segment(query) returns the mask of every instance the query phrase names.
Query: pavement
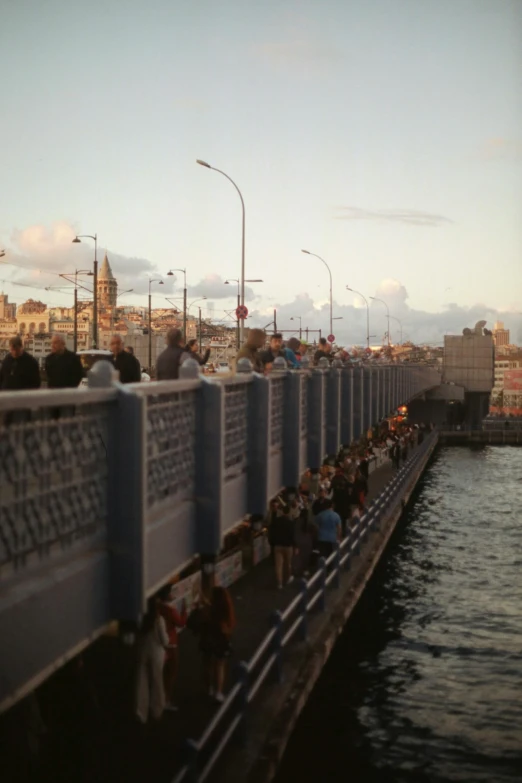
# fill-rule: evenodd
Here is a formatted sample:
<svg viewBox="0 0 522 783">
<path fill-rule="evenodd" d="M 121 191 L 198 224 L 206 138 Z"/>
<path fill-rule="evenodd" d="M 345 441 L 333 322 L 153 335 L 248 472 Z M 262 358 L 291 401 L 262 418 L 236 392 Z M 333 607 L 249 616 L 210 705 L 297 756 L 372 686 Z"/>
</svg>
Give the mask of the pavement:
<svg viewBox="0 0 522 783">
<path fill-rule="evenodd" d="M 198 639 L 186 629 L 179 638 L 179 675 L 177 689 L 178 712 L 166 712 L 158 725 L 141 726 L 133 718 L 134 676 L 134 649 L 124 646 L 118 638 L 104 637 L 85 652 L 85 671 L 89 672 L 89 686 L 85 685 L 82 673 L 70 670 L 61 674 L 62 686 L 61 692 L 48 686 L 47 698 L 43 696 L 45 720 L 46 705 L 69 700 L 73 702 L 69 710 L 70 719 L 63 723 L 60 739 L 49 751 L 45 766 L 37 778 L 58 783 L 73 780 L 88 783 L 119 780 L 129 783 L 166 783 L 171 780 L 180 764 L 180 752 L 186 738 L 198 739 L 217 709 L 204 690 Z M 298 584 L 291 584 L 281 591 L 276 589 L 272 559 L 268 558 L 249 571 L 230 588 L 236 612 L 237 624 L 233 639 L 233 653 L 230 663 L 227 688 L 236 680 L 238 663 L 251 657 L 269 628 L 270 617 L 274 610 L 285 608 L 296 593 Z M 376 470 L 369 478 L 369 501 L 379 494 L 394 473 L 390 462 Z M 69 687 L 64 679 L 65 674 L 69 677 Z"/>
</svg>

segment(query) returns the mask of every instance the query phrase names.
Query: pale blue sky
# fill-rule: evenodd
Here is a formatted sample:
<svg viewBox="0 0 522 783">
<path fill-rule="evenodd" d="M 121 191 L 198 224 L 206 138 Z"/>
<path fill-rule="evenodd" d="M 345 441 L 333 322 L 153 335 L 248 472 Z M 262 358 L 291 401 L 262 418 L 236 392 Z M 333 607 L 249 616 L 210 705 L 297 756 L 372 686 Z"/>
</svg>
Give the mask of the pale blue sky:
<svg viewBox="0 0 522 783">
<path fill-rule="evenodd" d="M 233 187 L 220 175 L 196 166 L 197 157 L 229 172 L 243 190 L 247 208 L 247 277 L 263 277 L 257 309 L 293 301 L 296 294 L 308 293 L 319 306 L 328 298 L 328 280 L 320 263 L 299 253 L 302 246 L 327 258 L 333 271 L 336 303 L 352 304 L 347 283 L 371 296 L 387 278 L 398 280 L 407 290 L 409 307 L 437 312 L 450 300 L 467 307 L 482 301 L 492 308 L 522 310 L 522 8 L 521 0 L 264 0 L 134 1 L 4 0 L 0 14 L 0 66 L 3 77 L 0 131 L 2 155 L 0 245 L 38 261 L 39 268 L 75 267 L 76 247 L 26 252 L 13 241 L 14 232 L 66 222 L 82 233 L 98 233 L 101 247 L 118 256 L 145 259 L 160 272 L 186 264 L 191 286 L 209 274 L 238 277 L 240 258 L 240 204 Z M 381 211 L 419 212 L 448 219 L 417 225 L 396 218 L 341 220 L 344 207 Z"/>
</svg>

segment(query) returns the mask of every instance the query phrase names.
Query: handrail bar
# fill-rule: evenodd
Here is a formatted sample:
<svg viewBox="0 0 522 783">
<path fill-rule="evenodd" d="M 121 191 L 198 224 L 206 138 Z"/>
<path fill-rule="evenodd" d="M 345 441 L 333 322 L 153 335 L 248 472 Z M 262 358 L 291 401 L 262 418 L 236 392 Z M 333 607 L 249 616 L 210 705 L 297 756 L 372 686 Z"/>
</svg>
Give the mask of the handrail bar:
<svg viewBox="0 0 522 783">
<path fill-rule="evenodd" d="M 257 678 L 251 686 L 249 690 L 247 696 L 247 700 L 249 704 L 255 697 L 259 689 L 270 672 L 277 659 L 276 653 L 272 653 L 272 655 L 268 659 L 265 665 L 259 674 Z"/>
<path fill-rule="evenodd" d="M 242 714 L 240 712 L 233 720 L 218 744 L 212 755 L 203 769 L 199 777 L 199 783 L 203 783 L 211 772 L 215 764 L 218 760 L 224 748 L 225 748 L 236 729 L 242 718 Z"/>
<path fill-rule="evenodd" d="M 290 628 L 284 636 L 282 640 L 282 647 L 285 647 L 292 638 L 302 623 L 302 619 L 299 615 L 296 619 Z M 335 571 L 331 573 L 335 576 Z"/>
<path fill-rule="evenodd" d="M 295 597 L 282 613 L 281 617 L 284 622 L 290 615 L 294 609 L 298 607 L 301 601 L 301 595 L 299 594 L 295 596 Z"/>
<path fill-rule="evenodd" d="M 250 659 L 247 664 L 249 672 L 253 671 L 260 659 L 263 654 L 272 642 L 276 634 L 275 628 L 272 628 L 265 636 L 256 651 Z"/>
<path fill-rule="evenodd" d="M 221 720 L 228 710 L 232 703 L 240 692 L 242 686 L 240 682 L 237 682 L 230 691 L 225 700 L 212 719 L 198 741 L 196 741 L 197 750 L 201 751 Z"/>
</svg>

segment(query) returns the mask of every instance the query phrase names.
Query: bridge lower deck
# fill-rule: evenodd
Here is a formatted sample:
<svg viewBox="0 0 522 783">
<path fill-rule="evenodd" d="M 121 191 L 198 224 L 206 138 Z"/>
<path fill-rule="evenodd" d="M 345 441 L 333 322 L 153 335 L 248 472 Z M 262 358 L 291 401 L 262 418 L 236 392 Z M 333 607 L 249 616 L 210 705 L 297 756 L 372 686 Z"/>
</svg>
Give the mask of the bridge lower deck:
<svg viewBox="0 0 522 783">
<path fill-rule="evenodd" d="M 124 646 L 117 637 L 104 636 L 84 653 L 81 668 L 77 659 L 60 671 L 38 691 L 44 722 L 49 723 L 51 731 L 45 742 L 47 747 L 43 767 L 38 770 L 38 779 L 61 783 L 123 780 L 130 783 L 152 780 L 156 783 L 170 781 L 179 763 L 179 752 L 186 737 L 199 737 L 217 709 L 204 690 L 198 640 L 188 630 L 180 635 L 179 651 L 180 655 L 177 694 L 178 712 L 166 712 L 158 725 L 143 727 L 133 719 L 134 685 L 134 648 Z M 273 564 L 270 558 L 257 565 L 231 587 L 237 618 L 237 628 L 233 640 L 234 652 L 230 667 L 229 684 L 235 680 L 235 669 L 238 662 L 250 658 L 267 631 L 271 611 L 285 607 L 297 591 L 297 585 L 290 585 L 282 591 L 276 590 Z M 393 475 L 392 463 L 387 463 L 372 474 L 369 483 L 369 500 L 378 495 Z M 28 779 L 17 778 L 14 769 L 10 781 Z"/>
</svg>

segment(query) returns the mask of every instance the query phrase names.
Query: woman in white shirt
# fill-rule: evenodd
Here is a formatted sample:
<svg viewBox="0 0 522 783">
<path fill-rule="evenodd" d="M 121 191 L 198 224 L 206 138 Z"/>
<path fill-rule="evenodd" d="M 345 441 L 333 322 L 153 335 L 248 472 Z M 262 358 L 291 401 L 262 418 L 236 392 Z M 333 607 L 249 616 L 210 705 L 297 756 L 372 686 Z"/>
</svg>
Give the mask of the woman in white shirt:
<svg viewBox="0 0 522 783">
<path fill-rule="evenodd" d="M 163 678 L 163 669 L 165 657 L 165 650 L 169 644 L 169 639 L 164 618 L 160 615 L 158 599 L 154 597 L 149 600 L 148 611 L 144 619 L 139 640 L 137 682 L 136 713 L 139 720 L 144 724 L 148 721 L 149 713 L 153 720 L 159 720 L 165 708 L 166 701 Z"/>
</svg>

